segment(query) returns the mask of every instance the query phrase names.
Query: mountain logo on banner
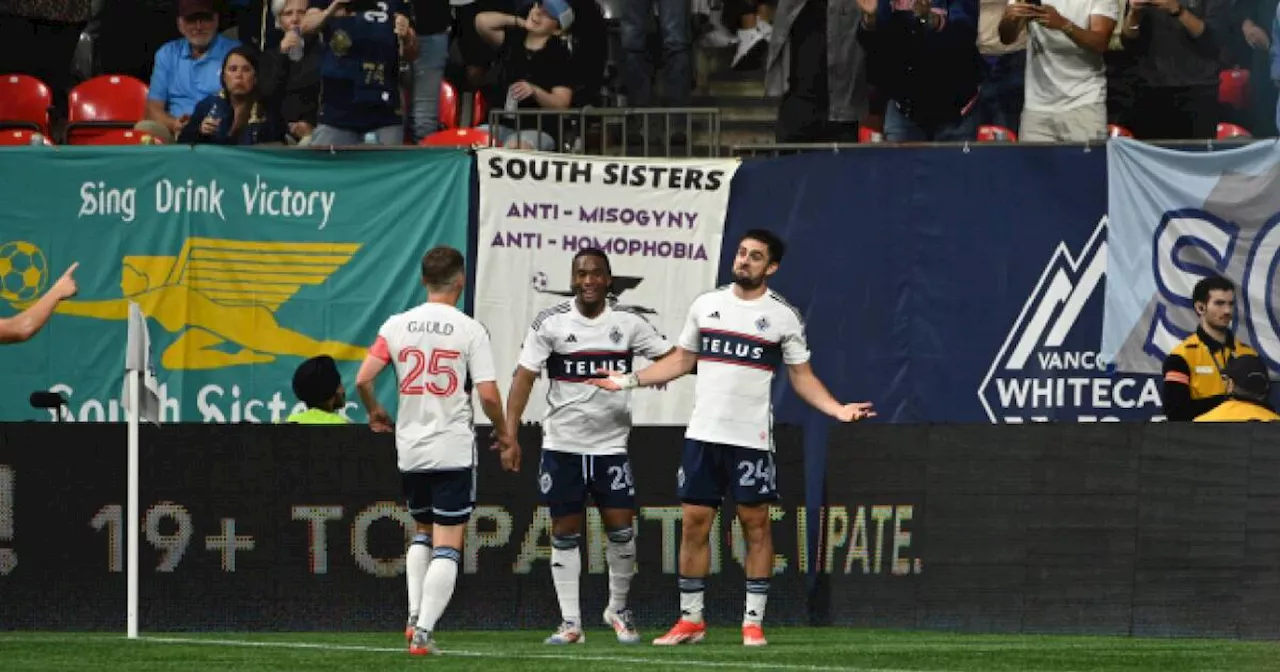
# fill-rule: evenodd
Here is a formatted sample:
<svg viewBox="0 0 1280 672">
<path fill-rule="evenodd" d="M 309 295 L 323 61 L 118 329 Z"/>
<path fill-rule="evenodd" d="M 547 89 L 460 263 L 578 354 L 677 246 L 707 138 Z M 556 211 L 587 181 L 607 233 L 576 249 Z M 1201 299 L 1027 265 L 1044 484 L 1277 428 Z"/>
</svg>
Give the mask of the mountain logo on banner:
<svg viewBox="0 0 1280 672">
<path fill-rule="evenodd" d="M 658 315 L 657 311 L 648 307 L 637 305 L 626 305 L 616 302 L 624 292 L 634 289 L 643 282 L 644 277 L 620 276 L 613 276 L 610 288 L 610 296 L 615 302 L 612 308 L 627 310 L 642 315 Z M 565 290 L 548 289 L 549 281 L 547 276 L 543 271 L 538 271 L 533 275 L 532 286 L 535 292 L 563 297 L 571 297 L 575 295 L 573 289 Z"/>
<path fill-rule="evenodd" d="M 1080 320 L 1083 313 L 1100 315 L 1107 254 L 1106 241 L 1107 219 L 1104 215 L 1078 255 L 1073 255 L 1065 242 L 1059 243 L 978 389 L 978 396 L 991 423 L 1066 421 L 1081 422 L 1148 419 L 1161 412 L 1158 379 L 1152 376 L 1113 376 L 1100 354 L 1101 321 Z"/>
</svg>

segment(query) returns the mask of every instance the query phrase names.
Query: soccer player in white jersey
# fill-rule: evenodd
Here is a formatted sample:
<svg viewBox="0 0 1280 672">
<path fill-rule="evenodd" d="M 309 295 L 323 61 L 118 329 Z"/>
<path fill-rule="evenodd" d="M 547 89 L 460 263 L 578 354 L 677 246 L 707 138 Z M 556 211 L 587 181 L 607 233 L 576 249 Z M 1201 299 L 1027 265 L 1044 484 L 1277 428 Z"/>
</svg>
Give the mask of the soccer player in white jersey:
<svg viewBox="0 0 1280 672">
<path fill-rule="evenodd" d="M 844 423 L 875 416 L 871 403 L 843 404 L 835 399 L 811 370 L 802 319 L 797 311 L 767 287 L 767 279 L 777 272 L 785 249 L 783 241 L 767 230 L 747 231 L 736 250 L 733 284 L 704 294 L 692 303 L 675 354 L 634 374 L 612 375 L 592 382 L 606 389 L 625 389 L 666 383 L 690 372 L 697 365 L 695 400 L 678 475 L 678 490 L 682 505 L 682 536 L 679 561 L 680 619 L 667 634 L 653 641 L 656 646 L 699 642 L 706 634 L 702 616 L 704 583 L 710 566 L 709 536 L 715 511 L 721 504 L 726 490 L 731 490 L 748 548 L 746 562 L 746 599 L 742 629 L 744 646 L 766 645 L 762 627 L 773 560 L 769 503 L 777 500 L 770 390 L 775 370 L 785 364 L 795 392 L 811 406 Z"/>
<path fill-rule="evenodd" d="M 421 279 L 428 292 L 427 302 L 386 320 L 357 375 L 356 387 L 369 415 L 370 427 L 377 432 L 396 432 L 397 463 L 410 513 L 417 527 L 406 557 L 410 620 L 406 631 L 410 654 L 421 655 L 438 652 L 431 634 L 454 592 L 465 528 L 475 504 L 477 459 L 468 381 L 474 384 L 484 411 L 493 424 L 504 470 L 518 471 L 519 448 L 507 431 L 501 399 L 497 386 L 489 335 L 482 325 L 455 307 L 465 285 L 464 259 L 456 249 L 441 245 L 423 255 Z M 374 395 L 374 381 L 388 363 L 393 365 L 398 384 L 398 409 L 395 424 Z"/>
<path fill-rule="evenodd" d="M 600 511 L 608 539 L 606 550 L 610 597 L 603 616 L 604 623 L 613 627 L 620 643 L 636 643 L 640 640 L 626 602 L 635 568 L 636 544 L 634 536 L 635 490 L 626 447 L 631 423 L 630 395 L 614 395 L 587 384 L 592 377 L 612 370 L 630 372 L 635 354 L 657 362 L 675 349 L 655 327 L 634 311 L 610 305 L 611 269 L 607 256 L 599 249 L 583 249 L 573 257 L 571 283 L 575 298 L 542 311 L 533 322 L 525 338 L 507 402 L 508 435 L 515 436 L 536 379 L 545 368 L 549 382 L 538 483 L 544 504 L 548 505 L 553 521 L 551 571 L 561 610 L 562 624 L 545 642 L 559 645 L 585 642 L 579 601 L 580 551 L 585 506 L 588 495 Z"/>
</svg>

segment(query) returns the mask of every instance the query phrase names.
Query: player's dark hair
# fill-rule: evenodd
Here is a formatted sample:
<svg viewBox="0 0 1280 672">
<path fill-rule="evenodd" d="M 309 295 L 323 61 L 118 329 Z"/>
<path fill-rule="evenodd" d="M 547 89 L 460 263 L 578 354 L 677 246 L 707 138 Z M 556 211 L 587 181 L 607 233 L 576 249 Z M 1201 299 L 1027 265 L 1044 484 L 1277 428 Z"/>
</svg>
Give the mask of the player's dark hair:
<svg viewBox="0 0 1280 672">
<path fill-rule="evenodd" d="M 746 232 L 741 239 L 745 240 L 750 239 L 763 243 L 768 249 L 771 262 L 780 264 L 785 253 L 786 245 L 784 241 L 772 232 L 764 229 L 753 229 Z"/>
<path fill-rule="evenodd" d="M 603 263 L 608 274 L 612 277 L 611 265 L 606 253 L 601 249 L 593 247 L 581 248 L 574 256 L 572 263 L 575 269 L 577 261 L 582 257 L 591 256 L 599 258 Z"/>
<path fill-rule="evenodd" d="M 1207 303 L 1211 292 L 1214 291 L 1235 291 L 1234 283 L 1228 278 L 1221 276 L 1210 276 L 1199 281 L 1194 287 L 1192 299 L 1194 303 Z"/>
<path fill-rule="evenodd" d="M 423 282 L 430 288 L 443 288 L 464 270 L 464 258 L 459 251 L 451 247 L 442 245 L 431 249 L 423 257 L 421 266 Z"/>
</svg>

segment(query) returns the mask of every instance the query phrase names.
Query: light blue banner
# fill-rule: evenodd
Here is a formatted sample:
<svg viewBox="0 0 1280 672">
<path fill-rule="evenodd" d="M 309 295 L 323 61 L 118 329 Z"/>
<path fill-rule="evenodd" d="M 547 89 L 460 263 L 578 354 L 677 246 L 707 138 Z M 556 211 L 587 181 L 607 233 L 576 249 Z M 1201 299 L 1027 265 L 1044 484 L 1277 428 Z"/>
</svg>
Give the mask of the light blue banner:
<svg viewBox="0 0 1280 672">
<path fill-rule="evenodd" d="M 1280 278 L 1277 274 L 1280 245 L 1280 145 L 1263 141 L 1235 149 L 1207 152 L 1170 150 L 1127 139 L 1115 139 L 1108 143 L 1109 244 L 1102 349 L 1118 371 L 1129 373 L 1158 373 L 1166 353 L 1195 329 L 1198 321 L 1190 300 L 1195 283 L 1214 273 L 1230 278 L 1238 286 L 1234 330 L 1238 338 L 1257 349 L 1274 371 L 1280 371 Z"/>
</svg>

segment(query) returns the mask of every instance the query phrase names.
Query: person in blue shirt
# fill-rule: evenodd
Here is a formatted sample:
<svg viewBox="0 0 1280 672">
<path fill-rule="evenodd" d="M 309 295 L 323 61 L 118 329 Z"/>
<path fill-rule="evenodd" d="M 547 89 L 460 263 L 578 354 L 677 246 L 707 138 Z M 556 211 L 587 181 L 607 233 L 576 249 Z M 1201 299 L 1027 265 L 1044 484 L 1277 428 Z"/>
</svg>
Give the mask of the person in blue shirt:
<svg viewBox="0 0 1280 672">
<path fill-rule="evenodd" d="M 247 145 L 284 143 L 283 126 L 279 119 L 277 106 L 262 98 L 257 77 L 259 53 L 251 47 L 242 44 L 229 52 L 224 61 L 221 78 L 222 90 L 197 104 L 192 114 L 191 121 L 185 125 L 177 141 L 186 144 L 208 143 L 230 145 Z"/>
<path fill-rule="evenodd" d="M 184 37 L 166 43 L 157 51 L 149 88 L 147 104 L 147 118 L 138 128 L 165 139 L 171 139 L 179 135 L 198 102 L 219 91 L 221 66 L 228 52 L 240 43 L 218 34 L 218 18 L 211 0 L 178 0 L 178 28 Z"/>
<path fill-rule="evenodd" d="M 361 144 L 366 134 L 373 133 L 380 145 L 403 145 L 405 134 L 399 77 L 401 61 L 414 61 L 417 55 L 417 39 L 409 17 L 409 10 L 403 0 L 311 0 L 310 7 L 303 19 L 301 31 L 303 35 L 321 34 L 326 44 L 321 63 L 321 101 L 317 127 L 312 136 L 311 145 L 341 146 Z"/>
</svg>

